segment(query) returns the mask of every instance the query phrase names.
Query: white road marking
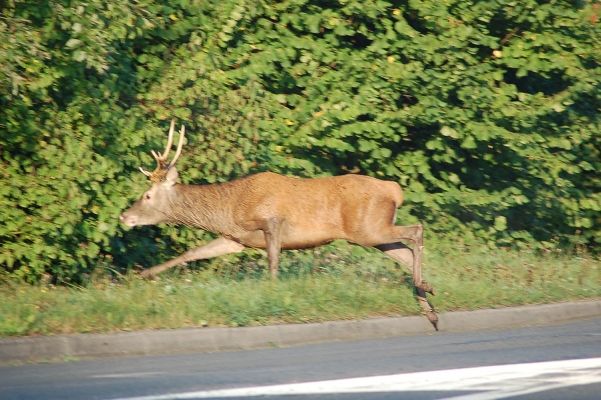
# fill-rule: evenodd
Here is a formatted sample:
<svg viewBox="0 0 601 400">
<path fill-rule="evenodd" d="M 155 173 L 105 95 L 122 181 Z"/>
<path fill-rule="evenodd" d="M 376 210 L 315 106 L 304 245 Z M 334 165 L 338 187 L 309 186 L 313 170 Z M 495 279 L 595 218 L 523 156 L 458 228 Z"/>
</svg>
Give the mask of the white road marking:
<svg viewBox="0 0 601 400">
<path fill-rule="evenodd" d="M 157 372 L 135 372 L 133 373 L 126 373 L 104 374 L 94 375 L 90 376 L 93 378 L 102 379 L 123 379 L 136 378 L 150 376 L 158 375 L 161 373 Z"/>
<path fill-rule="evenodd" d="M 451 395 L 447 399 L 460 400 L 476 400 L 499 399 L 577 385 L 601 383 L 601 358 L 583 359 L 467 368 L 378 376 L 265 386 L 190 392 L 162 395 L 124 398 L 119 400 L 172 400 L 266 396 L 373 393 L 377 392 L 448 391 L 474 392 L 469 394 L 456 396 Z"/>
</svg>

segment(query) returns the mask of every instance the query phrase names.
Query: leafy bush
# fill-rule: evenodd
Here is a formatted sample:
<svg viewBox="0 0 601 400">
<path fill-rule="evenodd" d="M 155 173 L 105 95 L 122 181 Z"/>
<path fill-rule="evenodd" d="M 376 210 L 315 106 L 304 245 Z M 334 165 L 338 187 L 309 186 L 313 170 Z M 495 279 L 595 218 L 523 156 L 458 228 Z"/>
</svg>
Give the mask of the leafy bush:
<svg viewBox="0 0 601 400">
<path fill-rule="evenodd" d="M 401 210 L 401 220 L 423 219 L 432 233 L 465 239 L 482 238 L 493 244 L 544 247 L 560 245 L 594 247 L 601 242 L 599 176 L 601 154 L 599 110 L 601 89 L 599 4 L 589 1 L 475 1 L 471 0 L 381 1 L 190 1 L 143 0 L 138 2 L 93 0 L 73 6 L 58 0 L 9 2 L 0 9 L 0 155 L 3 182 L 0 188 L 0 266 L 12 275 L 33 282 L 48 274 L 57 280 L 81 280 L 100 265 L 121 268 L 153 264 L 205 237 L 204 233 L 184 229 L 147 227 L 127 232 L 118 225 L 117 215 L 147 184 L 134 168 L 152 163 L 148 150 L 162 147 L 167 121 L 176 116 L 191 132 L 181 166 L 185 182 L 217 182 L 263 169 L 308 176 L 356 172 L 397 181 L 406 187 L 408 204 Z"/>
</svg>

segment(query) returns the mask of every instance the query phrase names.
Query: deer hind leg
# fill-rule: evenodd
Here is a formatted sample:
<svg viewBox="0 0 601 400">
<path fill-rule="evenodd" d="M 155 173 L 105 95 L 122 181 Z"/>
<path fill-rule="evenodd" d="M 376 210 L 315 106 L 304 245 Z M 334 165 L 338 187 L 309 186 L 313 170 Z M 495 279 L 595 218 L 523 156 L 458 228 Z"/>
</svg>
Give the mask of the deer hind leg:
<svg viewBox="0 0 601 400">
<path fill-rule="evenodd" d="M 189 250 L 181 255 L 164 263 L 152 267 L 143 271 L 140 275 L 145 278 L 151 278 L 164 271 L 173 267 L 197 260 L 211 258 L 242 251 L 246 247 L 236 242 L 222 237 L 220 237 L 202 246 Z"/>
<path fill-rule="evenodd" d="M 282 223 L 283 221 L 277 218 L 271 218 L 267 220 L 263 229 L 265 237 L 266 246 L 270 271 L 272 279 L 277 279 L 279 260 L 279 255 L 281 251 L 282 241 Z"/>
<path fill-rule="evenodd" d="M 392 243 L 374 246 L 401 264 L 407 266 L 411 266 L 411 270 L 414 283 L 416 290 L 416 296 L 417 300 L 429 321 L 431 322 L 435 329 L 437 329 L 438 319 L 434 309 L 427 299 L 426 292 L 434 295 L 432 286 L 423 280 L 421 267 L 422 265 L 423 243 L 423 229 L 422 225 L 416 225 L 412 226 L 393 226 L 393 237 L 396 241 Z M 411 249 L 397 240 L 404 240 L 412 243 L 413 247 Z"/>
</svg>

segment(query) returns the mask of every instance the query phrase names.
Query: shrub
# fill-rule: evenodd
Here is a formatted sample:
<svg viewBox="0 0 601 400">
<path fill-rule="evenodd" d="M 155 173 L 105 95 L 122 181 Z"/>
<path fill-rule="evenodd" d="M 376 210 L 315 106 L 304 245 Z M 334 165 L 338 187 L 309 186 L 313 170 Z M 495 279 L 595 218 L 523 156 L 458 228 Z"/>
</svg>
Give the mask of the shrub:
<svg viewBox="0 0 601 400">
<path fill-rule="evenodd" d="M 600 226 L 600 101 L 599 4 L 588 1 L 414 1 L 225 1 L 215 2 L 147 0 L 137 2 L 92 0 L 73 7 L 57 0 L 9 3 L 0 10 L 0 157 L 3 183 L 0 187 L 0 266 L 15 276 L 33 282 L 48 274 L 56 280 L 82 280 L 100 264 L 123 269 L 138 264 L 151 264 L 206 236 L 200 231 L 158 227 L 124 231 L 118 224 L 117 215 L 145 184 L 135 167 L 152 162 L 147 151 L 162 146 L 167 121 L 174 116 L 186 124 L 190 133 L 181 167 L 185 182 L 215 182 L 261 170 L 311 176 L 357 172 L 400 182 L 408 192 L 401 220 L 421 219 L 438 235 L 480 238 L 497 245 L 554 246 L 597 246 L 601 240 Z"/>
</svg>

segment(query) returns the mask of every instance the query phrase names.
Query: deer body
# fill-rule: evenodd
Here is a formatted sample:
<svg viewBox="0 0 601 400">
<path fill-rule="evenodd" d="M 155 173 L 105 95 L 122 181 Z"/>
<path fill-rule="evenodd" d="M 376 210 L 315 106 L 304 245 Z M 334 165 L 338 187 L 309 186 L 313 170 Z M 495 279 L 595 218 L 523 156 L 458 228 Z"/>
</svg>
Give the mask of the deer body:
<svg viewBox="0 0 601 400">
<path fill-rule="evenodd" d="M 284 249 L 299 249 L 316 247 L 340 238 L 362 246 L 375 247 L 401 263 L 411 265 L 419 302 L 432 324 L 436 327 L 437 317 L 426 298 L 426 292 L 432 293 L 432 288 L 421 278 L 421 257 L 423 246 L 423 229 L 421 225 L 395 226 L 396 209 L 403 203 L 402 190 L 397 183 L 359 175 L 352 175 L 307 179 L 285 176 L 269 172 L 263 172 L 225 183 L 205 185 L 186 185 L 177 183 L 178 174 L 174 164 L 181 151 L 183 128 L 175 159 L 170 163 L 165 162 L 171 146 L 174 126 L 172 121 L 167 149 L 160 155 L 153 152 L 159 166 L 153 173 L 142 170 L 154 183 L 143 196 L 119 217 L 129 227 L 161 223 L 185 224 L 218 234 L 219 238 L 203 246 L 193 249 L 174 259 L 144 271 L 143 276 L 150 277 L 179 264 L 241 251 L 248 247 L 266 249 L 272 276 L 276 278 L 280 251 Z M 410 250 L 402 241 L 410 242 L 413 246 Z"/>
<path fill-rule="evenodd" d="M 337 239 L 342 239 L 365 246 L 381 244 L 378 232 L 374 235 L 373 225 L 389 224 L 393 221 L 396 209 L 402 203 L 402 193 L 398 184 L 358 175 L 351 175 L 312 179 L 306 179 L 284 176 L 269 172 L 265 172 L 223 184 L 203 185 L 175 185 L 173 199 L 168 212 L 173 216 L 164 222 L 187 224 L 219 234 L 249 247 L 263 248 L 267 246 L 262 229 L 269 220 L 280 220 L 282 225 L 281 242 L 282 249 L 299 249 L 315 247 Z"/>
</svg>

